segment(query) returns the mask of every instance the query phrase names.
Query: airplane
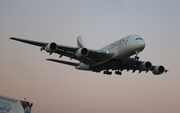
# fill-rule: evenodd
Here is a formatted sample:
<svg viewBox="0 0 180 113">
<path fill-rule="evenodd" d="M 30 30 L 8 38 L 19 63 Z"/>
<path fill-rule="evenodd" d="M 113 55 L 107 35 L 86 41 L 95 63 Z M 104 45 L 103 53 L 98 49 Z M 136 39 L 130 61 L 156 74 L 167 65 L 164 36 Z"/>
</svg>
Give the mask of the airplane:
<svg viewBox="0 0 180 113">
<path fill-rule="evenodd" d="M 10 37 L 11 40 L 14 40 L 33 45 L 38 46 L 40 47 L 40 51 L 44 50 L 51 55 L 53 53 L 60 54 L 59 59 L 63 56 L 69 57 L 70 59 L 74 59 L 80 62 L 76 63 L 62 60 L 52 59 L 45 59 L 49 61 L 65 64 L 67 65 L 74 66 L 76 69 L 81 70 L 90 71 L 99 73 L 103 70 L 103 74 L 110 75 L 111 75 L 114 70 L 116 75 L 121 75 L 123 70 L 128 70 L 126 71 L 132 70 L 132 74 L 133 73 L 138 70 L 140 74 L 143 71 L 147 72 L 150 71 L 155 75 L 159 75 L 168 71 L 161 65 L 152 65 L 151 62 L 147 61 L 140 61 L 139 58 L 138 54 L 144 50 L 145 46 L 145 42 L 141 36 L 137 35 L 128 35 L 112 43 L 97 50 L 91 49 L 89 49 L 85 47 L 83 42 L 81 36 L 77 36 L 77 47 L 66 46 L 64 45 L 59 45 L 54 42 L 50 42 L 50 43 L 35 41 L 24 39 L 14 37 Z M 135 57 L 132 56 L 135 55 Z"/>
</svg>

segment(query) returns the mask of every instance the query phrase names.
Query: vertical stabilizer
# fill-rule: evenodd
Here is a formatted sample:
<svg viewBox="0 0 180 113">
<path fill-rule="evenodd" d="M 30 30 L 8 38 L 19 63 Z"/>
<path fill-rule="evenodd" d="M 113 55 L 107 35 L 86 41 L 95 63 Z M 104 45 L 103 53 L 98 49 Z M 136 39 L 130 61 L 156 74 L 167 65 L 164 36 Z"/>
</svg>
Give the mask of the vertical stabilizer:
<svg viewBox="0 0 180 113">
<path fill-rule="evenodd" d="M 82 40 L 81 36 L 78 36 L 77 39 L 77 45 L 79 48 L 83 48 L 84 46 L 84 44 Z"/>
</svg>

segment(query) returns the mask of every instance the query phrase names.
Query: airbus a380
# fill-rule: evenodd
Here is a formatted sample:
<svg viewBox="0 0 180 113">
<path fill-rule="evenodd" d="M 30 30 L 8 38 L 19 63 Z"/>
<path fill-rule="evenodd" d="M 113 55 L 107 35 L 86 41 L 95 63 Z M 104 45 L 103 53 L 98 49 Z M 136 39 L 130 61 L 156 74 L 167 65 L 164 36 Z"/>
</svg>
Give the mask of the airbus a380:
<svg viewBox="0 0 180 113">
<path fill-rule="evenodd" d="M 12 37 L 10 37 L 10 39 L 37 46 L 39 46 L 41 51 L 44 50 L 51 55 L 53 53 L 59 54 L 60 55 L 59 59 L 63 56 L 69 57 L 70 59 L 74 59 L 80 62 L 78 63 L 65 61 L 61 60 L 53 59 L 45 59 L 49 61 L 50 61 L 64 64 L 74 66 L 76 69 L 90 71 L 101 73 L 99 72 L 103 71 L 103 74 L 111 75 L 114 70 L 116 75 L 121 75 L 123 70 L 128 70 L 126 71 L 132 70 L 133 74 L 137 69 L 140 74 L 143 71 L 147 72 L 151 70 L 154 75 L 158 75 L 166 72 L 169 71 L 165 69 L 164 66 L 160 65 L 152 65 L 151 62 L 147 61 L 140 61 L 138 55 L 138 53 L 142 51 L 145 47 L 145 43 L 142 37 L 138 35 L 130 35 L 122 38 L 98 50 L 88 49 L 84 46 L 83 42 L 80 35 L 77 38 L 77 43 L 78 47 L 73 47 L 69 46 L 59 45 L 54 42 L 48 43 L 29 40 Z M 131 56 L 135 55 L 135 57 L 131 57 Z"/>
</svg>

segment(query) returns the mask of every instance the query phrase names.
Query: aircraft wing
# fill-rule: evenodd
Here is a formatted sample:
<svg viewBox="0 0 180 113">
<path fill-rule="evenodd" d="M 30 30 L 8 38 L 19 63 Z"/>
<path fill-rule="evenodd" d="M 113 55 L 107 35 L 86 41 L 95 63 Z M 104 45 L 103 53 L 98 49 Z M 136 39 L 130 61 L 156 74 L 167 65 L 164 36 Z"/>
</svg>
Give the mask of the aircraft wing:
<svg viewBox="0 0 180 113">
<path fill-rule="evenodd" d="M 102 62 L 107 60 L 113 56 L 115 54 L 112 52 L 103 52 L 99 50 L 88 49 L 88 53 L 87 56 L 83 57 L 84 58 L 79 58 L 77 55 L 78 50 L 80 50 L 80 48 L 76 47 L 67 46 L 63 45 L 58 45 L 55 43 L 54 42 L 50 43 L 35 41 L 23 39 L 18 38 L 14 37 L 10 37 L 11 40 L 14 40 L 29 44 L 41 47 L 41 50 L 46 50 L 44 51 L 51 53 L 49 54 L 56 53 L 60 55 L 60 57 L 65 56 L 70 58 L 71 59 L 75 59 L 88 65 L 92 65 L 97 62 Z M 53 43 L 56 47 L 56 48 L 52 50 L 50 49 L 51 45 L 52 43 L 52 49 L 53 47 Z"/>
<path fill-rule="evenodd" d="M 152 71 L 153 74 L 157 75 L 161 74 L 165 72 L 165 73 L 169 70 L 166 70 L 163 66 L 159 65 L 152 65 L 151 62 L 147 61 L 143 61 L 137 60 L 133 58 L 129 58 L 128 60 L 121 64 L 117 65 L 112 68 L 112 70 L 128 70 L 126 71 L 132 70 L 132 73 L 136 72 L 134 71 L 139 71 L 140 74 L 142 71 L 149 72 L 147 71 Z"/>
</svg>

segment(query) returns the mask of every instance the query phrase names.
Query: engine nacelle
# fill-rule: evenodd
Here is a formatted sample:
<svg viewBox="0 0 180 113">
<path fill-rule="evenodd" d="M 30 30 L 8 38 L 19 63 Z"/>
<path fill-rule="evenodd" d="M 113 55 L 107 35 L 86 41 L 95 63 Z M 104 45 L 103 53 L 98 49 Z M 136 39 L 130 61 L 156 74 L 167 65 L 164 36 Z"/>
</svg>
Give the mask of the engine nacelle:
<svg viewBox="0 0 180 113">
<path fill-rule="evenodd" d="M 157 66 L 153 69 L 152 73 L 155 75 L 158 75 L 163 73 L 165 70 L 163 66 Z"/>
<path fill-rule="evenodd" d="M 152 65 L 151 62 L 148 61 L 146 62 L 141 63 L 140 67 L 139 65 L 139 70 L 142 71 L 149 71 L 147 70 L 151 69 Z"/>
<path fill-rule="evenodd" d="M 50 53 L 51 52 L 55 51 L 57 48 L 57 44 L 53 42 L 51 43 L 49 43 L 44 47 L 45 51 Z"/>
<path fill-rule="evenodd" d="M 76 57 L 80 59 L 86 57 L 89 53 L 88 49 L 86 48 L 79 48 L 76 53 L 76 55 L 75 53 Z"/>
</svg>

